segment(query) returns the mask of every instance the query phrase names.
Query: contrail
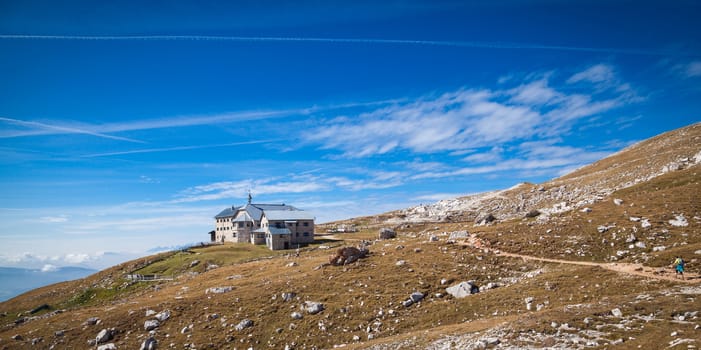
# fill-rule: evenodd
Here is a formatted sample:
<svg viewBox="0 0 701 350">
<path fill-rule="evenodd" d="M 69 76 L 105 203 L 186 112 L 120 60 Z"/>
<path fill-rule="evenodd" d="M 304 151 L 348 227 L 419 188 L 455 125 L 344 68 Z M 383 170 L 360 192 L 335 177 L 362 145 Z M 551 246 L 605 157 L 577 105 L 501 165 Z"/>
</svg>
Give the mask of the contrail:
<svg viewBox="0 0 701 350">
<path fill-rule="evenodd" d="M 115 136 L 88 130 L 54 125 L 46 124 L 38 122 L 30 121 L 26 121 L 8 118 L 4 117 L 0 117 L 0 121 L 23 126 L 32 127 L 51 130 L 55 131 L 59 133 L 80 134 L 89 135 L 104 138 L 135 143 L 146 143 L 143 141 L 137 140 L 123 137 Z"/>
<path fill-rule="evenodd" d="M 419 40 L 362 38 L 337 38 L 315 37 L 264 37 L 200 35 L 73 35 L 34 35 L 12 34 L 0 34 L 0 39 L 33 39 L 48 40 L 121 41 L 138 40 L 161 41 L 171 40 L 178 41 L 188 40 L 193 41 L 221 41 L 244 42 L 299 42 L 349 44 L 413 45 L 494 49 L 571 51 L 616 54 L 658 56 L 701 56 L 701 54 L 633 48 L 605 48 L 556 45 L 548 45 L 525 43 L 461 41 Z"/>
<path fill-rule="evenodd" d="M 201 149 L 216 148 L 237 146 L 246 145 L 266 143 L 278 141 L 282 139 L 271 139 L 267 140 L 257 140 L 242 142 L 219 144 L 188 146 L 180 146 L 164 148 L 139 149 L 137 150 L 113 152 L 96 154 L 83 155 L 82 158 L 91 158 L 112 156 L 119 155 L 138 154 L 147 153 L 166 152 Z"/>
</svg>

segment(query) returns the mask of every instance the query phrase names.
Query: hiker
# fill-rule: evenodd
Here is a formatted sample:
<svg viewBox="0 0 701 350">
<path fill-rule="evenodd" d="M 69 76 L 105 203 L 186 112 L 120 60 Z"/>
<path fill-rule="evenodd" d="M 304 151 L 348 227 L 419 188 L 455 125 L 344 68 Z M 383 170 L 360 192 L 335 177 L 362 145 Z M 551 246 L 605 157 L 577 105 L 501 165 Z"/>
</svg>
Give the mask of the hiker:
<svg viewBox="0 0 701 350">
<path fill-rule="evenodd" d="M 682 280 L 684 279 L 684 275 L 683 274 L 684 270 L 684 266 L 685 262 L 684 261 L 681 257 L 677 256 L 673 263 L 677 275 L 680 275 Z"/>
</svg>

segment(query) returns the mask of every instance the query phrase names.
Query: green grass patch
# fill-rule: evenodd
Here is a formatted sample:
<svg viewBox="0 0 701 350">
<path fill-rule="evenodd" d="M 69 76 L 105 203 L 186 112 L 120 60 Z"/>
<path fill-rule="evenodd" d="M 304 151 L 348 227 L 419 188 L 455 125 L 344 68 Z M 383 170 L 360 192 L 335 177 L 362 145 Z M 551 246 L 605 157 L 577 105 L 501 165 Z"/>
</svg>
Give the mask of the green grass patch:
<svg viewBox="0 0 701 350">
<path fill-rule="evenodd" d="M 179 275 L 186 272 L 204 272 L 207 265 L 215 265 L 222 266 L 235 264 L 260 258 L 285 254 L 292 252 L 294 250 L 272 251 L 264 245 L 255 245 L 243 243 L 233 243 L 231 244 L 217 245 L 192 248 L 175 252 L 144 267 L 132 272 L 136 274 L 148 275 L 155 274 L 170 277 Z M 194 261 L 200 261 L 197 265 L 190 267 Z"/>
</svg>

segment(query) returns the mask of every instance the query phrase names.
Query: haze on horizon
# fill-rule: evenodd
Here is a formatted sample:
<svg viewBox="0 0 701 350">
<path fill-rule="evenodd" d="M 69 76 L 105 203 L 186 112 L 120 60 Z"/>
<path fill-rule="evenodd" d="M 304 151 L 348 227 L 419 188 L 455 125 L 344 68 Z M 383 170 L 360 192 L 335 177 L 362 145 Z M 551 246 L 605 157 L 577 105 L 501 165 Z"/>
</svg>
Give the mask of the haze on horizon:
<svg viewBox="0 0 701 350">
<path fill-rule="evenodd" d="M 510 187 L 519 182 L 542 182 L 602 158 L 640 140 L 701 120 L 701 31 L 697 19 L 701 6 L 698 2 L 564 1 L 505 1 L 485 3 L 416 0 L 377 4 L 369 1 L 207 3 L 184 1 L 165 3 L 75 1 L 61 4 L 41 1 L 7 1 L 0 3 L 0 150 L 0 265 L 50 269 L 62 266 L 101 268 L 154 250 L 207 240 L 214 216 L 226 206 L 244 204 L 250 189 L 256 202 L 290 204 L 315 213 L 318 223 L 372 214 L 463 195 Z"/>
</svg>

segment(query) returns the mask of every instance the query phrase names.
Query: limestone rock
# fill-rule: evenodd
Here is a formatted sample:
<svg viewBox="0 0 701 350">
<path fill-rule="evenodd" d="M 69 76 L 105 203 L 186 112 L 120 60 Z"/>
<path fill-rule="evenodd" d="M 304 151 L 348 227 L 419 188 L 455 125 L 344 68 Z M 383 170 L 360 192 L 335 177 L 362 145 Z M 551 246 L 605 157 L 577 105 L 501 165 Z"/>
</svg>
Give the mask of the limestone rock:
<svg viewBox="0 0 701 350">
<path fill-rule="evenodd" d="M 410 299 L 414 302 L 418 302 L 422 300 L 424 298 L 424 294 L 420 292 L 414 292 L 410 295 Z"/>
<path fill-rule="evenodd" d="M 165 310 L 155 315 L 155 317 L 158 321 L 163 322 L 169 319 L 171 315 L 170 311 L 169 310 Z"/>
<path fill-rule="evenodd" d="M 386 239 L 391 239 L 396 238 L 396 232 L 393 230 L 389 228 L 381 228 L 379 231 L 379 239 L 383 240 Z"/>
<path fill-rule="evenodd" d="M 480 288 L 472 282 L 468 281 L 464 281 L 450 287 L 446 288 L 446 292 L 454 297 L 459 298 L 463 298 L 469 295 L 478 293 Z"/>
<path fill-rule="evenodd" d="M 236 331 L 240 331 L 246 328 L 252 327 L 254 324 L 254 322 L 252 320 L 248 319 L 244 319 L 238 323 L 235 327 Z"/>
<path fill-rule="evenodd" d="M 96 344 L 99 344 L 104 343 L 112 339 L 113 338 L 114 330 L 112 329 L 102 329 L 97 335 L 95 338 Z"/>
<path fill-rule="evenodd" d="M 149 337 L 143 341 L 141 345 L 140 350 L 153 350 L 157 349 L 157 345 L 158 343 L 156 339 L 152 337 Z"/>
<path fill-rule="evenodd" d="M 672 226 L 679 227 L 685 227 L 689 225 L 687 219 L 681 214 L 677 215 L 675 215 L 675 219 L 670 220 L 668 221 Z"/>
<path fill-rule="evenodd" d="M 316 314 L 324 310 L 325 308 L 323 304 L 319 302 L 306 301 L 301 305 L 301 309 L 310 314 Z"/>
<path fill-rule="evenodd" d="M 235 288 L 232 286 L 224 286 L 222 287 L 211 287 L 207 289 L 206 288 L 205 294 L 211 294 L 209 293 L 216 294 L 220 294 L 229 292 L 233 290 Z"/>
<path fill-rule="evenodd" d="M 145 320 L 144 327 L 145 331 L 150 331 L 159 327 L 160 325 L 159 321 L 157 320 L 147 320 L 146 322 Z"/>
<path fill-rule="evenodd" d="M 97 317 L 90 317 L 82 324 L 85 325 L 96 325 L 102 321 Z"/>
<path fill-rule="evenodd" d="M 281 294 L 283 301 L 287 302 L 291 301 L 296 297 L 296 293 L 292 292 L 285 292 Z"/>
</svg>

